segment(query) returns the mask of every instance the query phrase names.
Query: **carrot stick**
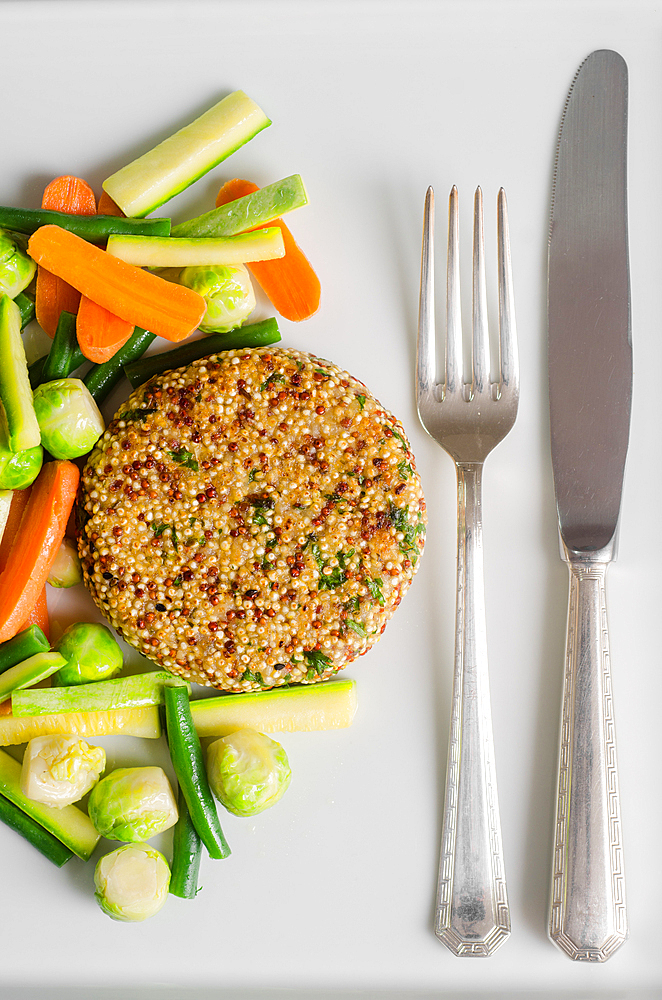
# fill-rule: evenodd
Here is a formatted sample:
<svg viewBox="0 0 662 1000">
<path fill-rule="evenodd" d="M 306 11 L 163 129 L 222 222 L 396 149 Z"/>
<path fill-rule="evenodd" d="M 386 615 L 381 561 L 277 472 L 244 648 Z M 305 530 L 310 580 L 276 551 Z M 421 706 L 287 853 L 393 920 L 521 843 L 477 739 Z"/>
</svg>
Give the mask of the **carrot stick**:
<svg viewBox="0 0 662 1000">
<path fill-rule="evenodd" d="M 31 237 L 28 244 L 28 252 L 36 261 L 66 280 L 89 298 L 129 323 L 149 330 L 156 335 L 175 342 L 185 339 L 198 325 L 205 313 L 206 303 L 202 297 L 190 289 L 168 281 L 123 261 L 78 237 L 54 225 L 40 227 Z"/>
<path fill-rule="evenodd" d="M 60 313 L 66 311 L 75 314 L 78 308 L 80 293 L 59 277 L 39 266 L 37 274 L 35 307 L 38 323 L 50 337 L 54 337 Z M 84 181 L 72 176 L 63 176 L 55 179 L 45 189 L 41 205 L 43 209 L 62 211 L 68 214 L 77 214 L 92 215 L 96 213 L 96 203 L 93 191 Z"/>
<path fill-rule="evenodd" d="M 31 486 L 23 490 L 17 490 L 13 492 L 11 502 L 10 509 L 4 532 L 0 544 L 0 574 L 5 569 L 9 555 L 19 529 L 22 518 L 30 496 Z"/>
<path fill-rule="evenodd" d="M 47 639 L 49 639 L 49 623 L 46 588 L 44 587 L 38 596 L 36 602 L 24 622 L 22 623 L 17 631 L 21 631 L 30 625 L 35 624 L 42 630 Z"/>
<path fill-rule="evenodd" d="M 318 277 L 282 219 L 276 219 L 269 222 L 269 226 L 278 226 L 281 230 L 285 247 L 285 256 L 277 259 L 249 263 L 248 267 L 279 314 L 288 320 L 299 321 L 309 318 L 319 309 L 321 289 Z M 258 186 L 246 180 L 232 179 L 222 186 L 216 200 L 217 207 L 245 196 L 259 190 Z"/>
<path fill-rule="evenodd" d="M 34 483 L 4 569 L 0 576 L 0 642 L 13 637 L 21 628 L 44 587 L 51 564 L 64 536 L 68 518 L 74 503 L 79 479 L 79 467 L 68 461 L 46 462 Z"/>
<path fill-rule="evenodd" d="M 102 190 L 98 204 L 98 214 L 103 215 L 110 215 L 120 217 L 125 217 L 125 214 L 108 194 L 105 190 Z"/>
<path fill-rule="evenodd" d="M 76 330 L 79 347 L 85 357 L 99 365 L 109 361 L 126 342 L 134 331 L 134 325 L 124 320 L 85 296 L 82 296 L 77 316 Z"/>
</svg>

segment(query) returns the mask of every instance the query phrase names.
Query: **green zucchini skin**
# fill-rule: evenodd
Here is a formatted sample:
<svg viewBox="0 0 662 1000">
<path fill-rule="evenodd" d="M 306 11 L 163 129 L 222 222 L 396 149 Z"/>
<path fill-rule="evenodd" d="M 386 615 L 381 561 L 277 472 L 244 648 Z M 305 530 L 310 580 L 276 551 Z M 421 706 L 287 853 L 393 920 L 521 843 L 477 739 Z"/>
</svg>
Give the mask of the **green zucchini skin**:
<svg viewBox="0 0 662 1000">
<path fill-rule="evenodd" d="M 172 684 L 188 687 L 186 682 L 165 671 L 154 671 L 145 673 L 80 684 L 39 689 L 33 688 L 15 690 L 12 694 L 12 711 L 15 716 L 32 716 L 94 712 L 163 704 L 163 691 L 165 686 Z"/>
<path fill-rule="evenodd" d="M 281 337 L 276 319 L 272 317 L 263 321 L 241 327 L 228 333 L 210 335 L 177 348 L 125 365 L 124 371 L 132 386 L 136 388 L 154 376 L 170 370 L 188 365 L 195 361 L 213 354 L 231 350 L 269 346 L 280 341 Z"/>
<path fill-rule="evenodd" d="M 271 221 L 290 211 L 308 204 L 308 197 L 301 175 L 295 174 L 268 185 L 258 190 L 194 218 L 172 227 L 171 236 L 177 238 L 203 238 L 231 236 L 259 226 L 265 226 Z"/>
<path fill-rule="evenodd" d="M 0 701 L 8 697 L 14 690 L 34 684 L 50 676 L 66 664 L 66 659 L 57 652 L 39 652 L 18 663 L 4 671 L 0 675 Z"/>
<path fill-rule="evenodd" d="M 242 91 L 235 91 L 193 121 L 135 160 L 123 167 L 103 182 L 103 188 L 128 217 L 144 217 L 185 189 L 272 123 L 261 108 Z"/>
<path fill-rule="evenodd" d="M 178 820 L 174 828 L 173 839 L 173 849 L 169 892 L 181 898 L 191 899 L 196 897 L 198 890 L 198 881 L 202 850 L 202 842 L 192 822 L 181 787 L 178 794 Z"/>
<path fill-rule="evenodd" d="M 94 216 L 72 215 L 52 210 L 34 210 L 4 206 L 0 206 L 0 226 L 29 235 L 44 225 L 54 224 L 90 242 L 97 243 L 104 242 L 112 234 L 155 236 L 170 236 L 171 219 L 159 218 L 147 220 L 98 215 Z"/>
<path fill-rule="evenodd" d="M 42 631 L 37 625 L 31 625 L 12 638 L 0 644 L 0 673 L 38 653 L 49 651 L 51 645 Z"/>
<path fill-rule="evenodd" d="M 79 351 L 76 332 L 76 315 L 63 311 L 60 315 L 51 347 L 44 364 L 42 373 L 41 382 L 47 382 L 67 377 L 74 368 L 72 362 Z"/>
<path fill-rule="evenodd" d="M 73 804 L 59 809 L 31 800 L 24 795 L 20 787 L 21 765 L 12 757 L 4 751 L 0 749 L 0 794 L 6 798 L 37 822 L 41 824 L 75 854 L 83 860 L 88 861 L 98 843 L 99 837 L 86 813 Z"/>
<path fill-rule="evenodd" d="M 261 229 L 228 237 L 163 238 L 127 236 L 114 236 L 109 239 L 107 249 L 109 253 L 130 264 L 155 268 L 162 268 L 196 266 L 233 265 L 283 257 L 286 252 L 280 227 L 267 227 Z"/>
<path fill-rule="evenodd" d="M 124 376 L 124 366 L 139 360 L 155 338 L 154 334 L 141 328 L 137 327 L 125 345 L 107 362 L 93 366 L 84 379 L 84 383 L 97 403 L 101 404 Z"/>
<path fill-rule="evenodd" d="M 0 820 L 21 835 L 55 865 L 60 868 L 73 857 L 73 852 L 40 824 L 3 795 L 0 794 Z"/>
<path fill-rule="evenodd" d="M 223 859 L 229 856 L 231 852 L 222 831 L 215 804 L 209 785 L 199 739 L 192 721 L 188 692 L 184 686 L 164 688 L 167 735 L 170 755 L 180 788 L 185 798 L 193 825 L 212 858 Z"/>
<path fill-rule="evenodd" d="M 0 297 L 0 397 L 4 406 L 7 420 L 9 448 L 15 453 L 37 447 L 41 442 L 41 434 L 34 409 L 23 341 L 21 335 L 21 317 L 19 308 L 7 295 L 3 294 Z"/>
</svg>

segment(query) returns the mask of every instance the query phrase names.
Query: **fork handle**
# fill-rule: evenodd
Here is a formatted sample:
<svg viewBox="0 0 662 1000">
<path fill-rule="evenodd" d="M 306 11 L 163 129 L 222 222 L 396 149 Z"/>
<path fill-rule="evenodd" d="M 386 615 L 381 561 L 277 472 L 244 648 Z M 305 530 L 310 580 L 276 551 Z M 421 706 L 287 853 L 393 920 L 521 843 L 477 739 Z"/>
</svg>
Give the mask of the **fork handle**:
<svg viewBox="0 0 662 1000">
<path fill-rule="evenodd" d="M 575 553 L 561 546 L 570 571 L 570 587 L 564 682 L 549 936 L 573 960 L 603 963 L 628 938 L 616 753 L 605 588 L 606 571 L 613 554 L 613 544 L 595 553 Z"/>
<path fill-rule="evenodd" d="M 489 696 L 482 546 L 482 464 L 456 464 L 458 489 L 458 532 L 455 654 L 451 719 L 435 930 L 437 937 L 458 956 L 490 956 L 510 934 L 510 920 L 503 861 Z"/>
</svg>

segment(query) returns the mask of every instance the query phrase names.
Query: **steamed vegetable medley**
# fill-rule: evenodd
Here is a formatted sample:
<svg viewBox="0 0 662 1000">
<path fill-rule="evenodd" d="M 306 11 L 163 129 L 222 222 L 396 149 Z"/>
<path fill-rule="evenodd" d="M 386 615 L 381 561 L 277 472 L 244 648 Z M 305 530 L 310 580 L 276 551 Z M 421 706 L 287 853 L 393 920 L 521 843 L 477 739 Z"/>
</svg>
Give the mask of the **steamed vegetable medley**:
<svg viewBox="0 0 662 1000">
<path fill-rule="evenodd" d="M 241 90 L 228 96 L 188 126 L 105 180 L 99 202 L 83 179 L 59 176 L 46 187 L 40 209 L 0 207 L 0 746 L 26 744 L 21 763 L 0 749 L 0 817 L 59 867 L 73 857 L 89 861 L 101 837 L 124 844 L 99 858 L 94 876 L 95 897 L 104 913 L 119 921 L 139 921 L 156 914 L 170 894 L 194 899 L 203 847 L 212 859 L 231 854 L 220 825 L 217 802 L 238 816 L 252 816 L 277 803 L 292 777 L 285 750 L 258 730 L 319 729 L 350 725 L 356 705 L 353 681 L 334 681 L 309 688 L 192 701 L 188 683 L 161 670 L 124 676 L 121 648 L 107 627 L 83 621 L 68 627 L 51 649 L 45 583 L 61 588 L 77 586 L 83 579 L 70 519 L 80 478 L 75 460 L 89 453 L 106 427 L 99 406 L 126 374 L 134 388 L 156 374 L 223 350 L 265 346 L 281 339 L 275 318 L 244 326 L 256 307 L 255 279 L 283 318 L 299 322 L 317 311 L 321 289 L 314 271 L 279 216 L 308 203 L 302 179 L 296 174 L 260 189 L 250 181 L 234 179 L 221 186 L 214 208 L 173 227 L 169 218 L 145 218 L 271 124 L 264 112 Z M 162 768 L 148 765 L 106 769 L 106 754 L 94 738 L 118 734 L 158 739 L 163 711 L 177 791 Z M 35 318 L 52 342 L 49 352 L 28 365 L 21 331 Z M 208 336 L 146 359 L 141 357 L 157 336 L 176 344 L 198 330 Z M 172 828 L 172 865 L 147 840 Z M 215 737 L 204 754 L 199 734 Z"/>
</svg>

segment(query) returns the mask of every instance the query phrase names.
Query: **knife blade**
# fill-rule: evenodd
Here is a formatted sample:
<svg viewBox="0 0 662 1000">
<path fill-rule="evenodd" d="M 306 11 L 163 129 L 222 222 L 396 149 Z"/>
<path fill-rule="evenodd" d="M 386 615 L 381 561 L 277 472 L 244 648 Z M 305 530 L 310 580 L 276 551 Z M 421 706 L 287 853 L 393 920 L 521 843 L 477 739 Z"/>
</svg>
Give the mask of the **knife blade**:
<svg viewBox="0 0 662 1000">
<path fill-rule="evenodd" d="M 627 67 L 621 55 L 609 50 L 598 50 L 582 62 L 569 91 L 559 133 L 553 186 L 548 261 L 548 357 L 552 465 L 562 554 L 570 570 L 570 590 L 566 646 L 549 933 L 552 940 L 574 960 L 598 962 L 606 961 L 628 936 L 605 593 L 606 570 L 615 555 L 630 420 L 632 369 L 627 221 Z"/>
</svg>

